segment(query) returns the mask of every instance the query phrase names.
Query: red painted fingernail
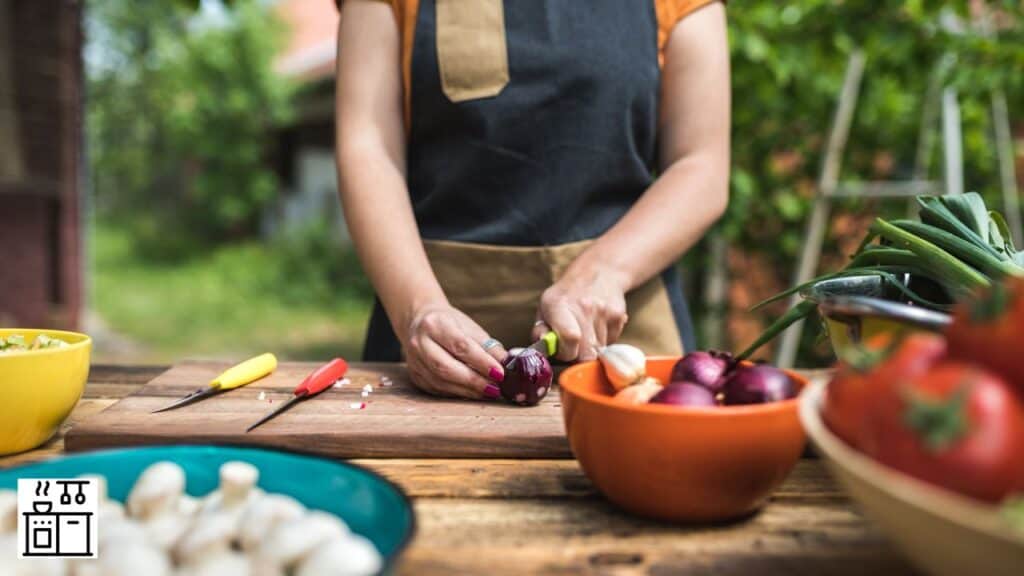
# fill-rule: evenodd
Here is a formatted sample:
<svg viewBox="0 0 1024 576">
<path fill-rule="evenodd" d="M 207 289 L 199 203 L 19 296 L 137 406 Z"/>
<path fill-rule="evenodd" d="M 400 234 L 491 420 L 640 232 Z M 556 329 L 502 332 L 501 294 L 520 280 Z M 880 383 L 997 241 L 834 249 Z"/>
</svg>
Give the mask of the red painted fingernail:
<svg viewBox="0 0 1024 576">
<path fill-rule="evenodd" d="M 500 397 L 500 389 L 496 386 L 492 384 L 488 384 L 484 389 L 483 393 L 485 397 L 492 399 L 496 399 Z"/>
<path fill-rule="evenodd" d="M 491 367 L 489 371 L 489 376 L 491 380 L 498 382 L 502 382 L 504 379 L 504 373 L 495 367 Z"/>
</svg>

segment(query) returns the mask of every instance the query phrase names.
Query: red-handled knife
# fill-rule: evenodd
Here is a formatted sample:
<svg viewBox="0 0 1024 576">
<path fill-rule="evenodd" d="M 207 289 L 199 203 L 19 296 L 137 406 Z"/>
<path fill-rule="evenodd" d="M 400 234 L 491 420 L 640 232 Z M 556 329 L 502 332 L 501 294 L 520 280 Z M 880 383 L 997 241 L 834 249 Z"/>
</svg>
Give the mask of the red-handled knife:
<svg viewBox="0 0 1024 576">
<path fill-rule="evenodd" d="M 285 411 L 298 402 L 312 397 L 322 392 L 344 377 L 348 369 L 348 364 L 344 359 L 336 358 L 317 369 L 304 379 L 294 390 L 293 397 L 246 429 L 246 433 L 250 431 Z"/>
</svg>

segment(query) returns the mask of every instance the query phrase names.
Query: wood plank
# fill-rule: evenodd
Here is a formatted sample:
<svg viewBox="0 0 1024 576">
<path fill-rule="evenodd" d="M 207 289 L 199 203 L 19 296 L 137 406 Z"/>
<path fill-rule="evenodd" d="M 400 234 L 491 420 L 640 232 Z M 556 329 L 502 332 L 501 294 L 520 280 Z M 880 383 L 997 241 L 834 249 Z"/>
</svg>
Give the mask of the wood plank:
<svg viewBox="0 0 1024 576">
<path fill-rule="evenodd" d="M 398 484 L 413 498 L 582 499 L 596 499 L 601 497 L 574 460 L 511 460 L 359 459 L 351 462 L 378 472 Z M 801 460 L 771 499 L 778 502 L 835 502 L 848 500 L 819 460 Z"/>
<path fill-rule="evenodd" d="M 603 501 L 537 500 L 419 499 L 415 503 L 419 524 L 419 534 L 399 566 L 399 573 L 420 575 L 439 574 L 708 574 L 807 575 L 914 574 L 909 567 L 875 529 L 845 503 L 821 502 L 812 504 L 772 503 L 752 517 L 719 525 L 679 526 L 647 521 L 617 511 Z"/>
<path fill-rule="evenodd" d="M 434 457 L 439 458 L 572 458 L 562 425 L 561 406 L 557 394 L 550 394 L 538 407 L 522 408 L 496 402 L 475 402 L 429 398 L 411 386 L 403 366 L 394 364 L 354 364 L 348 377 L 351 383 L 344 388 L 328 390 L 313 401 L 303 403 L 247 435 L 244 428 L 291 396 L 292 389 L 318 364 L 310 363 L 282 363 L 272 376 L 246 386 L 171 412 L 150 414 L 154 410 L 206 384 L 229 364 L 218 362 L 185 362 L 171 368 L 110 408 L 75 425 L 66 438 L 66 449 L 73 451 L 120 446 L 177 443 L 220 443 L 256 445 L 313 452 L 339 458 L 373 457 L 382 458 Z M 368 383 L 375 391 L 367 398 L 361 397 L 361 389 Z M 393 385 L 385 388 L 380 385 L 382 375 L 390 378 Z M 350 406 L 366 401 L 365 409 L 355 410 Z M 262 391 L 267 400 L 257 398 Z"/>
</svg>

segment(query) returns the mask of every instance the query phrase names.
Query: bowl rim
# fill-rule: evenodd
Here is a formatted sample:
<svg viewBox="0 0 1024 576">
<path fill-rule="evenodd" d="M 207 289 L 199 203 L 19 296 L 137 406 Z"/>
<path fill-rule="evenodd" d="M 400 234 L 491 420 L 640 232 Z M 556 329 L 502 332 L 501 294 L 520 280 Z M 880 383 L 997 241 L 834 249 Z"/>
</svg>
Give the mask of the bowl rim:
<svg viewBox="0 0 1024 576">
<path fill-rule="evenodd" d="M 800 399 L 799 416 L 806 434 L 817 450 L 832 464 L 894 498 L 948 522 L 1024 548 L 1024 537 L 1012 534 L 1012 530 L 1002 518 L 997 505 L 986 503 L 920 480 L 878 462 L 848 445 L 826 427 L 821 417 L 827 381 L 812 382 L 805 390 Z"/>
<path fill-rule="evenodd" d="M 92 338 L 87 334 L 73 331 L 41 328 L 0 328 L 0 336 L 17 334 L 27 332 L 33 332 L 44 333 L 49 336 L 59 338 L 71 336 L 79 341 L 73 342 L 67 342 L 67 346 L 56 348 L 49 348 L 30 350 L 0 351 L 0 360 L 8 358 L 35 356 L 40 356 L 65 352 L 92 347 Z"/>
<path fill-rule="evenodd" d="M 617 402 L 610 396 L 577 388 L 566 384 L 573 374 L 588 368 L 599 360 L 576 363 L 562 371 L 558 378 L 559 387 L 564 391 L 578 398 L 607 407 L 640 414 L 688 415 L 706 418 L 716 418 L 772 414 L 796 410 L 799 399 L 810 384 L 808 379 L 792 370 L 780 369 L 800 385 L 800 391 L 795 397 L 781 401 L 757 404 L 705 407 L 680 406 L 644 403 L 636 405 Z M 679 361 L 680 356 L 648 356 L 646 361 Z"/>
</svg>

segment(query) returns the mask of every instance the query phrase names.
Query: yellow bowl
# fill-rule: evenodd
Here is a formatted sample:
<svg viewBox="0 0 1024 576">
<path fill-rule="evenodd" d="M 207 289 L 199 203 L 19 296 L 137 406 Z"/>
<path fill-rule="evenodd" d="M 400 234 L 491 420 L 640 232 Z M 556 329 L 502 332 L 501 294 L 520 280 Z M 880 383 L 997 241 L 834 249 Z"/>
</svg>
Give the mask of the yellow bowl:
<svg viewBox="0 0 1024 576">
<path fill-rule="evenodd" d="M 1024 567 L 1024 537 L 1015 534 L 1001 517 L 996 506 L 973 500 L 915 479 L 874 461 L 846 444 L 827 429 L 821 418 L 825 383 L 819 382 L 808 387 L 800 397 L 800 418 L 806 432 L 833 475 L 865 513 L 923 573 L 939 576 L 985 575 L 990 576 L 1020 576 Z"/>
<path fill-rule="evenodd" d="M 0 456 L 32 449 L 48 440 L 70 413 L 83 393 L 89 370 L 89 362 L 92 340 L 85 334 L 54 330 L 18 329 L 0 329 L 0 338 L 18 334 L 23 335 L 29 343 L 42 334 L 65 341 L 69 346 L 58 348 L 28 351 L 0 352 Z"/>
</svg>

